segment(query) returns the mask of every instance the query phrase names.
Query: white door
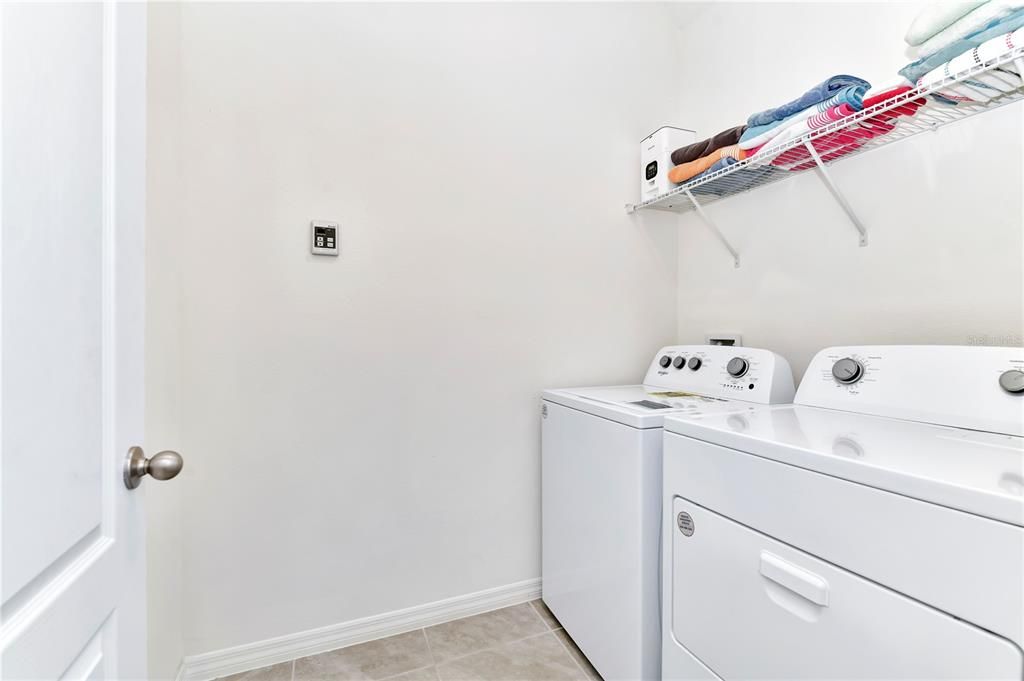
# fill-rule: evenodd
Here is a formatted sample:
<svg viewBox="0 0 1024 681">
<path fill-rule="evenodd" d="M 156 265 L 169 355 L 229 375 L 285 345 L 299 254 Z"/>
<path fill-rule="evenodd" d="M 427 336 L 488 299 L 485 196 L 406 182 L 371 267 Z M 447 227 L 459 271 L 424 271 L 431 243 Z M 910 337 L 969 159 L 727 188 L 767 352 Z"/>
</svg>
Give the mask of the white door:
<svg viewBox="0 0 1024 681">
<path fill-rule="evenodd" d="M 146 14 L 144 4 L 46 3 L 0 4 L 0 62 L 2 77 L 0 157 L 0 584 L 0 676 L 4 679 L 137 679 L 145 677 L 145 545 L 142 494 L 126 489 L 121 472 L 128 447 L 141 443 L 143 423 L 143 278 L 145 48 Z"/>
</svg>

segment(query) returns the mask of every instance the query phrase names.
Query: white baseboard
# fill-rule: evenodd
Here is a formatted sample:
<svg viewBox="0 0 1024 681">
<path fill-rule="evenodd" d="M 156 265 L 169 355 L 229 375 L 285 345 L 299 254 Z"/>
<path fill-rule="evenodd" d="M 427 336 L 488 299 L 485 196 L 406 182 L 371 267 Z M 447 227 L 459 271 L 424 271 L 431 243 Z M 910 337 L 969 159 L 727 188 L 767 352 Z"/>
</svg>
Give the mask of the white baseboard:
<svg viewBox="0 0 1024 681">
<path fill-rule="evenodd" d="M 204 681 L 384 637 L 406 632 L 444 622 L 536 599 L 541 596 L 541 579 L 532 579 L 391 612 L 264 640 L 184 658 L 179 676 L 184 681 Z"/>
</svg>

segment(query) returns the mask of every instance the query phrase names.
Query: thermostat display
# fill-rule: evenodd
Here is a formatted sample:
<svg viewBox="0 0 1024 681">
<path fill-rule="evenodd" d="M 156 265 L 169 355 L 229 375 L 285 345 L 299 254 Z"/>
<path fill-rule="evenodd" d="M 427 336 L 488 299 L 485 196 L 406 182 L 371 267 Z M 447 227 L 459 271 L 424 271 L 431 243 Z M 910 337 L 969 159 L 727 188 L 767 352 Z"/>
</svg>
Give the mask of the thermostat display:
<svg viewBox="0 0 1024 681">
<path fill-rule="evenodd" d="M 333 222 L 313 221 L 311 225 L 312 238 L 311 251 L 314 255 L 322 255 L 337 256 L 339 253 L 339 229 L 338 224 Z"/>
</svg>

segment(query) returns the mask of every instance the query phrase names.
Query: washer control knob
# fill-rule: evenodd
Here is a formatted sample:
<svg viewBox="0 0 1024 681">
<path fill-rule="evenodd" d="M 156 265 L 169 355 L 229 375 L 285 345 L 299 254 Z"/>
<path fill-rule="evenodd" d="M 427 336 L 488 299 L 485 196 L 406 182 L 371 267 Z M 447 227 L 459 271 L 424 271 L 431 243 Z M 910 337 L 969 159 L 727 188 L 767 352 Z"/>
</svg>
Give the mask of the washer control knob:
<svg viewBox="0 0 1024 681">
<path fill-rule="evenodd" d="M 839 383 L 846 384 L 852 384 L 857 382 L 863 376 L 864 368 L 860 362 L 852 358 L 846 357 L 835 362 L 832 368 L 832 375 Z"/>
<path fill-rule="evenodd" d="M 673 366 L 677 369 L 682 369 L 686 364 L 686 358 L 682 356 L 677 356 L 673 361 Z"/>
<path fill-rule="evenodd" d="M 744 376 L 747 372 L 749 368 L 749 364 L 747 360 L 739 357 L 734 357 L 727 363 L 727 371 L 730 376 L 737 378 Z"/>
<path fill-rule="evenodd" d="M 670 365 L 672 360 L 669 356 L 665 355 L 660 358 L 659 363 L 662 368 L 668 368 Z"/>
<path fill-rule="evenodd" d="M 999 379 L 999 383 L 1002 389 L 1011 394 L 1024 394 L 1024 371 L 1018 370 L 1007 370 L 1000 375 Z"/>
<path fill-rule="evenodd" d="M 691 357 L 688 363 L 689 369 L 696 371 L 701 367 L 702 361 L 699 357 Z"/>
</svg>

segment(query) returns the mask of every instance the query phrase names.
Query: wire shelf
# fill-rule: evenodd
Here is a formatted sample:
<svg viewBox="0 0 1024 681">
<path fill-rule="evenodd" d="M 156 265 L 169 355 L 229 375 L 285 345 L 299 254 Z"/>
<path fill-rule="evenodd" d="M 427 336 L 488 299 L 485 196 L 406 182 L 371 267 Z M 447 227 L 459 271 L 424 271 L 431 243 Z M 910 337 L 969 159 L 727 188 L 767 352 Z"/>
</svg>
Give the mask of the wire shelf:
<svg viewBox="0 0 1024 681">
<path fill-rule="evenodd" d="M 1007 64 L 1013 64 L 1024 78 L 1024 47 L 1018 47 L 998 57 L 929 85 L 922 85 L 776 146 L 770 142 L 757 154 L 713 173 L 708 173 L 677 187 L 667 194 L 636 204 L 626 204 L 627 212 L 649 209 L 681 213 L 696 210 L 732 254 L 735 264 L 739 267 L 739 257 L 701 208 L 722 199 L 768 185 L 812 169 L 817 169 L 860 233 L 861 246 L 867 243 L 866 231 L 845 201 L 825 168 L 831 164 L 927 131 L 932 131 L 950 123 L 1024 99 L 1024 87 L 1003 93 L 985 102 L 964 102 L 954 106 L 937 102 L 929 96 Z"/>
</svg>

